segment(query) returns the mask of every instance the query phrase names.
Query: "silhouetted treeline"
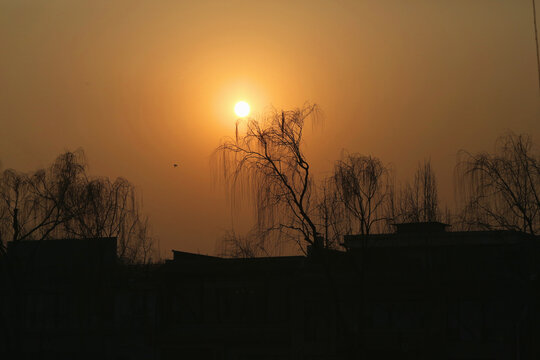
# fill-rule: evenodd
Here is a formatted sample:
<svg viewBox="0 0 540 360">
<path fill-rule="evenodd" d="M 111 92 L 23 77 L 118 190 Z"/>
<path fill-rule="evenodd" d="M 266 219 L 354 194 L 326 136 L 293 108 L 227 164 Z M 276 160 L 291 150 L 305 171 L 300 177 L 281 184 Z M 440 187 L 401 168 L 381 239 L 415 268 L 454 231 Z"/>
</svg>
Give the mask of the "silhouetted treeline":
<svg viewBox="0 0 540 360">
<path fill-rule="evenodd" d="M 235 234 L 234 229 L 225 233 L 221 243 L 221 255 L 236 257 L 248 257 L 282 253 L 285 243 L 294 243 L 299 250 L 306 253 L 309 246 L 337 248 L 345 234 L 371 234 L 391 232 L 394 223 L 444 221 L 457 230 L 483 230 L 502 229 L 517 230 L 536 235 L 540 228 L 540 186 L 539 153 L 529 136 L 509 133 L 499 138 L 494 152 L 475 154 L 460 150 L 456 170 L 456 205 L 441 204 L 438 197 L 437 179 L 430 159 L 420 163 L 412 181 L 398 182 L 391 167 L 375 156 L 345 152 L 335 164 L 333 174 L 319 182 L 315 181 L 309 160 L 304 153 L 303 130 L 308 117 L 318 114 L 317 106 L 308 104 L 301 108 L 290 111 L 276 111 L 259 119 L 248 119 L 245 125 L 237 125 L 235 137 L 226 139 L 216 150 L 216 168 L 234 203 L 249 197 L 254 210 L 256 225 L 248 235 Z"/>
<path fill-rule="evenodd" d="M 134 186 L 127 179 L 119 178 L 113 181 L 107 177 L 92 177 L 87 172 L 87 165 L 83 150 L 60 154 L 48 168 L 26 173 L 20 172 L 13 169 L 7 169 L 0 174 L 0 252 L 5 253 L 7 241 L 39 240 L 69 238 L 88 238 L 117 237 L 119 258 L 129 263 L 149 263 L 155 254 L 154 243 L 149 234 L 148 217 L 142 214 Z"/>
</svg>

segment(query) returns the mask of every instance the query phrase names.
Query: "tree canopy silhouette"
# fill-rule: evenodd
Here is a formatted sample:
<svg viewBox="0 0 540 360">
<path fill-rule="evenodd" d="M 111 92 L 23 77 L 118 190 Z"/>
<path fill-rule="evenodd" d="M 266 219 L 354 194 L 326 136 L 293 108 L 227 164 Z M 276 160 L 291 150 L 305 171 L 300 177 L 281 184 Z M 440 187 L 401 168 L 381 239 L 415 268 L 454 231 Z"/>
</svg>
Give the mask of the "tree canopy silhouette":
<svg viewBox="0 0 540 360">
<path fill-rule="evenodd" d="M 461 216 L 461 221 L 465 227 L 471 228 L 517 230 L 536 235 L 540 232 L 540 156 L 530 136 L 508 133 L 497 140 L 494 153 L 484 153 L 472 154 L 462 150 L 459 154 L 459 159 L 456 169 L 458 179 L 459 191 L 463 205 Z"/>
<path fill-rule="evenodd" d="M 407 182 L 399 195 L 397 203 L 398 208 L 396 222 L 428 222 L 439 221 L 441 217 L 439 206 L 438 193 L 438 188 L 435 173 L 431 164 L 431 160 L 424 160 L 424 162 L 419 164 L 415 173 L 414 178 L 412 183 Z"/>
<path fill-rule="evenodd" d="M 304 140 L 303 135 L 304 126 L 308 117 L 317 115 L 317 105 L 308 104 L 303 107 L 288 111 L 275 111 L 260 119 L 248 119 L 245 129 L 241 131 L 237 123 L 235 138 L 228 138 L 215 150 L 215 155 L 219 155 L 220 176 L 224 180 L 233 196 L 233 200 L 240 195 L 249 197 L 254 206 L 258 228 L 264 234 L 275 232 L 295 240 L 304 252 L 307 245 L 322 246 L 319 240 L 318 227 L 315 218 L 315 204 L 312 198 L 314 190 L 313 177 L 310 166 L 303 149 Z"/>
<path fill-rule="evenodd" d="M 389 219 L 386 206 L 392 193 L 392 180 L 389 168 L 383 164 L 381 160 L 375 157 L 356 154 L 346 154 L 342 160 L 336 162 L 333 179 L 337 196 L 345 210 L 343 215 L 348 219 L 347 233 L 355 233 L 366 235 L 372 234 L 374 227 L 379 233 Z"/>
<path fill-rule="evenodd" d="M 122 177 L 112 181 L 106 177 L 90 177 L 87 173 L 87 165 L 83 150 L 73 152 L 67 152 L 58 156 L 50 167 L 30 173 L 22 173 L 12 169 L 5 170 L 0 176 L 0 249 L 4 253 L 7 241 L 42 240 L 53 238 L 82 238 L 117 237 L 119 257 L 128 263 L 149 262 L 154 252 L 154 245 L 148 230 L 148 218 L 141 213 L 134 186 Z"/>
</svg>

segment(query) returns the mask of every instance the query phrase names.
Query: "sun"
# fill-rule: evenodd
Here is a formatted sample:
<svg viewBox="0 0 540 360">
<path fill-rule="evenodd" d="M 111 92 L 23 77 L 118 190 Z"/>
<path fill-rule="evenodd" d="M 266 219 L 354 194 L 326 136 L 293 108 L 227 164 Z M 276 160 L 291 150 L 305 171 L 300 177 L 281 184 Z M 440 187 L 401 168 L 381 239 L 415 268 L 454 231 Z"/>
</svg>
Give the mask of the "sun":
<svg viewBox="0 0 540 360">
<path fill-rule="evenodd" d="M 248 103 L 244 101 L 241 101 L 235 104 L 234 110 L 237 116 L 242 117 L 243 117 L 247 116 L 250 112 L 250 107 Z"/>
</svg>

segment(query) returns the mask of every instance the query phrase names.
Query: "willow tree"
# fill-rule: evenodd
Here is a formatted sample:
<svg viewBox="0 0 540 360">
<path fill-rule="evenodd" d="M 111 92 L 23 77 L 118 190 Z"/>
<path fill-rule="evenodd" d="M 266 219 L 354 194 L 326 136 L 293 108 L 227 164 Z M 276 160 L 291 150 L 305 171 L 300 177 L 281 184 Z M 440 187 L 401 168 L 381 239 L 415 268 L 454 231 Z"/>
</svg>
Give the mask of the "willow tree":
<svg viewBox="0 0 540 360">
<path fill-rule="evenodd" d="M 368 235 L 374 231 L 381 232 L 389 219 L 387 209 L 387 204 L 392 193 L 392 180 L 389 168 L 383 164 L 381 160 L 375 157 L 356 154 L 346 154 L 341 161 L 336 162 L 333 179 L 340 203 L 345 209 L 344 215 L 347 217 L 348 233 L 355 232 L 364 235 Z"/>
<path fill-rule="evenodd" d="M 129 263 L 146 263 L 151 261 L 154 250 L 153 239 L 149 236 L 148 225 L 148 218 L 142 214 L 140 205 L 133 184 L 123 178 L 118 178 L 113 181 L 106 177 L 89 178 L 78 184 L 70 200 L 69 212 L 65 222 L 60 226 L 57 232 L 60 237 L 85 238 L 117 237 L 117 251 L 119 258 Z"/>
<path fill-rule="evenodd" d="M 84 152 L 80 151 L 62 153 L 49 167 L 29 173 L 22 173 L 12 169 L 6 170 L 0 174 L 0 252 L 5 252 L 7 241 L 44 240 L 55 238 L 84 238 L 117 237 L 119 257 L 129 263 L 144 263 L 149 262 L 154 251 L 153 241 L 148 232 L 148 218 L 141 213 L 133 185 L 121 177 L 113 181 L 106 177 L 88 177 Z"/>
<path fill-rule="evenodd" d="M 318 189 L 317 213 L 318 225 L 324 237 L 324 246 L 327 248 L 339 248 L 345 234 L 350 234 L 351 230 L 350 215 L 342 202 L 341 193 L 337 190 L 334 176 L 330 176 L 322 181 Z"/>
<path fill-rule="evenodd" d="M 466 228 L 517 230 L 536 235 L 540 234 L 540 155 L 530 136 L 510 133 L 501 137 L 496 141 L 495 153 L 484 153 L 472 154 L 465 151 L 460 151 L 457 168 L 457 172 L 460 198 L 463 202 L 461 217 L 462 226 Z"/>
<path fill-rule="evenodd" d="M 419 164 L 414 177 L 412 184 L 407 182 L 401 191 L 397 202 L 398 208 L 398 218 L 400 222 L 428 222 L 439 221 L 441 217 L 438 198 L 438 189 L 436 177 L 430 160 L 424 160 L 424 162 Z"/>
<path fill-rule="evenodd" d="M 221 256 L 229 258 L 254 258 L 258 257 L 271 256 L 276 253 L 275 249 L 270 246 L 279 244 L 267 244 L 265 237 L 253 231 L 251 231 L 245 234 L 239 234 L 232 230 L 228 230 L 222 235 L 217 244 L 218 256 Z M 277 249 L 277 253 L 279 253 L 279 249 Z"/>
<path fill-rule="evenodd" d="M 82 162 L 82 153 L 73 153 L 69 152 L 59 156 L 49 168 L 36 171 L 32 173 L 22 173 L 12 169 L 5 170 L 0 176 L 0 232 L 1 246 L 4 251 L 6 241 L 42 240 L 51 236 L 63 224 L 69 219 L 72 206 L 71 201 L 76 186 L 84 177 L 84 166 Z"/>
<path fill-rule="evenodd" d="M 304 141 L 303 133 L 305 124 L 308 118 L 317 114 L 317 107 L 311 104 L 289 111 L 275 111 L 259 119 L 249 119 L 242 131 L 237 124 L 235 137 L 226 139 L 214 152 L 219 165 L 219 175 L 225 183 L 234 203 L 241 196 L 246 196 L 253 206 L 255 212 L 259 233 L 270 234 L 277 232 L 296 241 L 301 250 L 305 252 L 307 246 L 323 247 L 318 234 L 318 228 L 315 217 L 316 213 L 314 195 L 313 175 L 303 149 Z"/>
</svg>

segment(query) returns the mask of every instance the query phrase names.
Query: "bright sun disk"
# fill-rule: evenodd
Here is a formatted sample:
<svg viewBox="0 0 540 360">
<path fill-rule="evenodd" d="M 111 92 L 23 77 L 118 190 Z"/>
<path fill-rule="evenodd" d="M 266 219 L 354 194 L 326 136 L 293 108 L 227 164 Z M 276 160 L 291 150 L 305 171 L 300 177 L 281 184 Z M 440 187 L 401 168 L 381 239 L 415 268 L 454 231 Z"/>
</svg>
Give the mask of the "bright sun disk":
<svg viewBox="0 0 540 360">
<path fill-rule="evenodd" d="M 241 101 L 235 104 L 234 110 L 237 116 L 242 117 L 243 117 L 247 116 L 250 112 L 250 107 L 248 103 L 244 101 Z"/>
</svg>

